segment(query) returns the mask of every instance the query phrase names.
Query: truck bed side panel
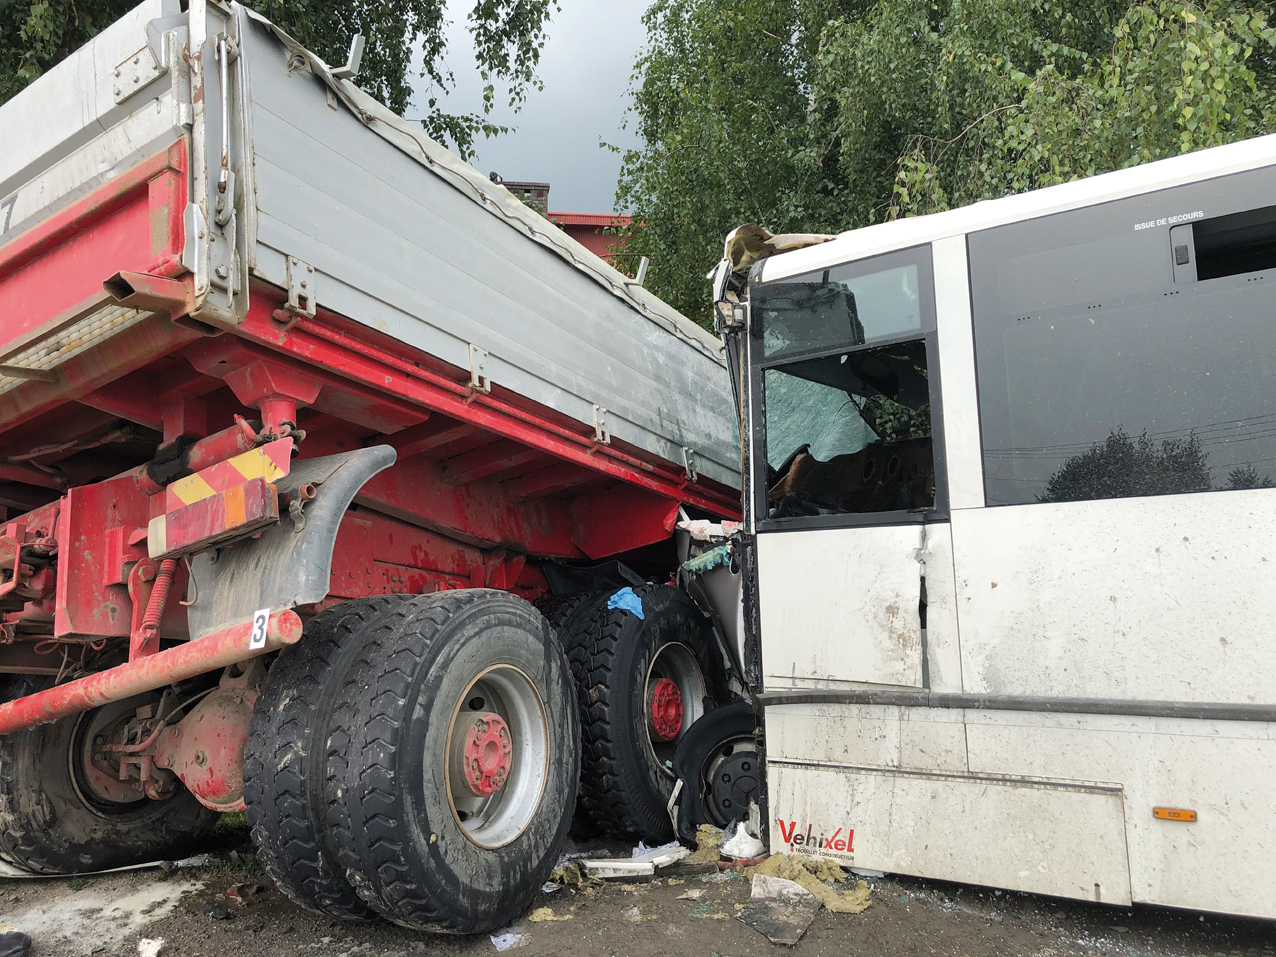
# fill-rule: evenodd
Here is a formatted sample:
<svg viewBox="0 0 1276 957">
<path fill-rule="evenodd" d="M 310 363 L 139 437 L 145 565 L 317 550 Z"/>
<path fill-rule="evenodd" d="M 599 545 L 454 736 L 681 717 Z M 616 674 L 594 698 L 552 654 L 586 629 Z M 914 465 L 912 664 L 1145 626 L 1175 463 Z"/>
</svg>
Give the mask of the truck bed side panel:
<svg viewBox="0 0 1276 957">
<path fill-rule="evenodd" d="M 307 71 L 285 72 L 285 50 L 256 23 L 244 43 L 252 99 L 249 123 L 254 150 L 257 211 L 256 275 L 278 285 L 286 283 L 284 256 L 295 256 L 317 268 L 320 304 L 464 369 L 469 367 L 469 343 L 489 351 L 486 371 L 494 383 L 588 424 L 595 404 L 607 409 L 606 424 L 614 435 L 674 462 L 682 461 L 682 446 L 691 446 L 705 475 L 732 485 L 738 482 L 724 366 L 646 318 L 591 277 L 487 210 L 466 194 L 369 129 Z"/>
</svg>

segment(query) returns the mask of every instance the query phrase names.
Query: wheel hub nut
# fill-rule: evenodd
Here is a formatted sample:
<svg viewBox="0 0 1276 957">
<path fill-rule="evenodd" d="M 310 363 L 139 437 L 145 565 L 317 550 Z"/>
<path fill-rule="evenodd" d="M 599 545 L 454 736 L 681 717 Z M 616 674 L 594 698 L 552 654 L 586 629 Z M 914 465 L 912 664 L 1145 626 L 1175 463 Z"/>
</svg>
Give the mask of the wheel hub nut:
<svg viewBox="0 0 1276 957">
<path fill-rule="evenodd" d="M 498 715 L 488 712 L 476 716 L 466 737 L 463 759 L 464 778 L 469 789 L 478 796 L 487 797 L 498 792 L 508 778 L 512 763 L 512 742 L 507 723 Z"/>
<path fill-rule="evenodd" d="M 684 709 L 681 691 L 673 680 L 664 677 L 656 683 L 651 695 L 651 718 L 652 728 L 657 737 L 663 741 L 673 741 L 681 730 L 684 718 Z"/>
</svg>

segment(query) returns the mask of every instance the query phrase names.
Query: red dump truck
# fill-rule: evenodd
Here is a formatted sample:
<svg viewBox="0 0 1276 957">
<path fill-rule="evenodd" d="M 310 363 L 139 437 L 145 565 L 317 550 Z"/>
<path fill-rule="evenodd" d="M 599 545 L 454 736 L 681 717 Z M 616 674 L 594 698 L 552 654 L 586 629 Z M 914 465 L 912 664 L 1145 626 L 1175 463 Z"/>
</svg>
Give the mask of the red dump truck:
<svg viewBox="0 0 1276 957">
<path fill-rule="evenodd" d="M 739 690 L 739 654 L 673 580 L 679 518 L 737 518 L 739 473 L 731 393 L 720 343 L 357 89 L 357 60 L 334 68 L 239 4 L 148 0 L 2 107 L 0 114 L 0 674 L 0 858 L 37 873 L 83 872 L 183 853 L 209 832 L 218 811 L 246 809 L 263 866 L 295 901 L 338 917 L 379 914 L 408 926 L 457 931 L 492 929 L 531 900 L 555 863 L 577 807 L 612 832 L 668 839 L 673 752 L 689 725 Z"/>
</svg>

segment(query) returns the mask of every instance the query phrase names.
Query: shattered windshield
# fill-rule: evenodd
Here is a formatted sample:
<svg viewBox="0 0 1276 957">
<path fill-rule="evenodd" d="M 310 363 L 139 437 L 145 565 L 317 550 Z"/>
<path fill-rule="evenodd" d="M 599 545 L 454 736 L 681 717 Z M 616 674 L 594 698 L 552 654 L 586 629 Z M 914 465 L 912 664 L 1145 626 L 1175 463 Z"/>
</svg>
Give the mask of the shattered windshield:
<svg viewBox="0 0 1276 957">
<path fill-rule="evenodd" d="M 763 382 L 765 398 L 767 517 L 901 510 L 934 507 L 935 479 L 931 435 L 929 388 L 924 341 L 920 340 L 802 361 L 764 370 Z"/>
<path fill-rule="evenodd" d="M 917 265 L 910 264 L 853 276 L 851 266 L 842 266 L 758 286 L 753 294 L 753 322 L 767 360 L 832 348 L 858 345 L 877 338 L 905 334 L 922 328 Z"/>
</svg>

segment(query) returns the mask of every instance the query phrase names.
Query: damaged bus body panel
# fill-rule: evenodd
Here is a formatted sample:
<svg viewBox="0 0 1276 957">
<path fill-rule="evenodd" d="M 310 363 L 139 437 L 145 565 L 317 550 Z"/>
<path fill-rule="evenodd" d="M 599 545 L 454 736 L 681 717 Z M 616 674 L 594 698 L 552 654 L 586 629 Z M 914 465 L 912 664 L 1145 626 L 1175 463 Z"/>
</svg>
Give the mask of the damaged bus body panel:
<svg viewBox="0 0 1276 957">
<path fill-rule="evenodd" d="M 744 390 L 747 478 L 744 592 L 757 698 L 764 716 L 770 846 L 872 869 L 1108 903 L 1140 902 L 1276 918 L 1276 653 L 1272 563 L 1276 561 L 1276 377 L 1276 138 L 1266 137 L 954 211 L 870 227 L 788 253 L 764 254 L 746 272 L 719 271 L 717 315 Z"/>
</svg>

